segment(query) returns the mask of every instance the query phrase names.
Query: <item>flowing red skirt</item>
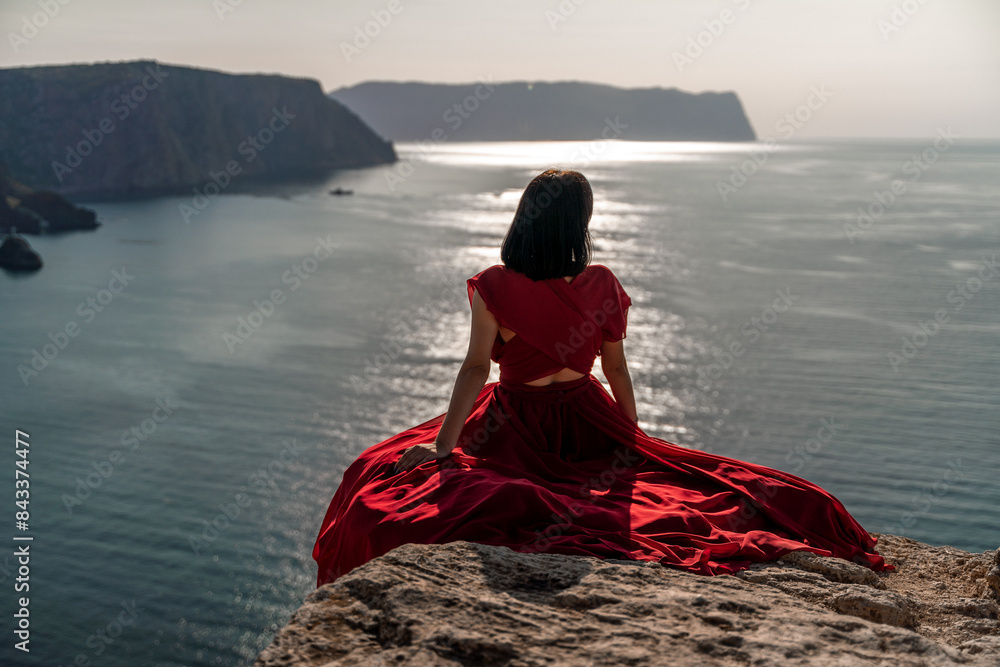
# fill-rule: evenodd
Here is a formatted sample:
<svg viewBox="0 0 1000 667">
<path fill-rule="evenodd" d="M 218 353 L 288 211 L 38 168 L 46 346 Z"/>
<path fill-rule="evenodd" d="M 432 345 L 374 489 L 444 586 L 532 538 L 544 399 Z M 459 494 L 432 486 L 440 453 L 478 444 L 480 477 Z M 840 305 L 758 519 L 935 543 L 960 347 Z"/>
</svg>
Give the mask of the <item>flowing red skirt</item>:
<svg viewBox="0 0 1000 667">
<path fill-rule="evenodd" d="M 456 448 L 447 460 L 427 462 L 407 472 L 393 473 L 393 466 L 407 446 L 434 441 L 444 414 L 396 435 L 366 450 L 346 471 L 324 519 L 313 553 L 319 567 L 318 586 L 331 581 L 360 565 L 405 543 L 438 544 L 461 540 L 509 547 L 520 552 L 541 552 L 654 561 L 702 574 L 735 573 L 754 562 L 772 560 L 795 549 L 848 559 L 877 570 L 890 568 L 874 550 L 875 542 L 835 497 L 804 479 L 774 469 L 681 447 L 647 435 L 625 416 L 600 383 L 591 375 L 578 380 L 541 387 L 488 383 L 479 395 Z"/>
</svg>

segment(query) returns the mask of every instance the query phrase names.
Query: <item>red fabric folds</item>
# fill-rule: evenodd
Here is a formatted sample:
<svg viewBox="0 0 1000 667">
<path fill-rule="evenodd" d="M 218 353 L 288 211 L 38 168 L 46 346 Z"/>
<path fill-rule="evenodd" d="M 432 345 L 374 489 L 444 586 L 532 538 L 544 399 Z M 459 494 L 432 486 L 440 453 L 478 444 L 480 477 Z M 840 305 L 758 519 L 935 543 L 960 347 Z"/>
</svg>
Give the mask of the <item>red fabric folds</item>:
<svg viewBox="0 0 1000 667">
<path fill-rule="evenodd" d="M 525 386 L 522 379 L 553 365 L 590 369 L 601 341 L 622 338 L 629 299 L 609 270 L 594 265 L 571 283 L 537 282 L 494 267 L 469 280 L 469 290 L 478 289 L 500 323 L 519 334 L 506 344 L 493 346 L 501 365 L 501 382 L 487 384 L 479 394 L 454 452 L 446 459 L 425 463 L 409 471 L 394 474 L 393 467 L 407 446 L 432 442 L 444 418 L 440 415 L 369 448 L 348 468 L 325 516 L 313 553 L 319 567 L 318 586 L 333 580 L 354 568 L 404 543 L 443 543 L 459 540 L 506 546 L 520 552 L 542 552 L 657 561 L 700 574 L 731 573 L 795 550 L 845 558 L 878 570 L 890 568 L 874 550 L 875 542 L 831 494 L 805 480 L 774 469 L 681 447 L 647 435 L 630 421 L 593 375 L 544 387 Z M 619 304 L 589 336 L 580 329 L 594 303 L 601 305 L 613 298 Z M 567 344 L 575 366 L 558 362 L 558 344 Z M 574 328 L 585 343 L 574 346 L 568 342 Z M 540 328 L 525 312 L 549 323 Z"/>
<path fill-rule="evenodd" d="M 498 265 L 485 270 L 467 281 L 470 304 L 475 290 L 479 292 L 487 307 L 501 325 L 515 332 L 516 336 L 505 344 L 499 335 L 492 351 L 493 360 L 498 362 L 503 376 L 510 382 L 526 383 L 568 367 L 582 373 L 589 373 L 604 341 L 617 341 L 625 337 L 627 314 L 631 301 L 612 272 L 602 265 L 591 265 L 570 283 L 561 278 L 537 281 Z"/>
</svg>

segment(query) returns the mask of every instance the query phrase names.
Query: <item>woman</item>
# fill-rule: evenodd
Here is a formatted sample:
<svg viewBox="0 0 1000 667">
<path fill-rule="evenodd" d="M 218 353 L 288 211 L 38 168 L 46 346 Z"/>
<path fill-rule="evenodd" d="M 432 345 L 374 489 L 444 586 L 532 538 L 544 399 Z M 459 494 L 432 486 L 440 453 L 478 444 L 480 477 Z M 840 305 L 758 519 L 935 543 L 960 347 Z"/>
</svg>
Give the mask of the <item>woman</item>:
<svg viewBox="0 0 1000 667">
<path fill-rule="evenodd" d="M 506 546 L 521 552 L 544 552 L 655 561 L 703 574 L 731 573 L 795 550 L 851 559 L 877 570 L 889 568 L 874 550 L 875 542 L 834 497 L 803 479 L 773 469 L 684 448 L 647 435 L 637 426 L 637 412 L 623 347 L 630 299 L 608 268 L 589 264 L 591 251 L 588 227 L 594 205 L 590 185 L 579 172 L 550 170 L 534 178 L 524 192 L 501 249 L 503 265 L 489 268 L 467 281 L 473 317 L 469 349 L 457 377 L 447 413 L 369 448 L 349 467 L 325 517 L 313 554 L 319 565 L 319 586 L 402 544 L 467 541 Z M 614 397 L 589 373 L 597 355 Z M 500 382 L 487 384 L 491 359 L 501 366 Z"/>
</svg>

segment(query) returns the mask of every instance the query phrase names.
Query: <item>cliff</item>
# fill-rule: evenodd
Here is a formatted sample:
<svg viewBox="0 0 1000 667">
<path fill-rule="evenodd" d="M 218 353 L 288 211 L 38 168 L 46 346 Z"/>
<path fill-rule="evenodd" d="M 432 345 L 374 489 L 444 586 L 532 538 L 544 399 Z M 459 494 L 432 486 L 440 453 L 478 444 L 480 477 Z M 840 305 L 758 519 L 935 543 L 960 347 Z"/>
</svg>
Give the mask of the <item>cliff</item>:
<svg viewBox="0 0 1000 667">
<path fill-rule="evenodd" d="M 36 191 L 8 177 L 8 168 L 0 161 L 0 232 L 7 233 L 16 231 L 27 234 L 56 233 L 77 230 L 86 230 L 95 229 L 100 225 L 93 210 L 74 205 L 56 193 L 49 191 Z M 15 244 L 13 252 L 21 253 L 21 244 Z"/>
<path fill-rule="evenodd" d="M 309 178 L 334 170 L 394 162 L 396 156 L 391 144 L 380 138 L 353 113 L 324 95 L 318 81 L 271 75 L 240 75 L 141 61 L 133 62 L 0 69 L 0 158 L 9 168 L 11 179 L 76 198 L 110 198 L 184 192 L 213 181 L 223 189 L 234 183 Z"/>
<path fill-rule="evenodd" d="M 405 545 L 313 592 L 255 663 L 260 666 L 297 665 L 715 665 L 1000 665 L 1000 561 L 997 551 L 973 554 L 949 547 L 934 547 L 894 535 L 881 535 L 878 550 L 898 569 L 881 575 L 848 561 L 795 552 L 775 562 L 758 564 L 736 576 L 703 577 L 654 564 L 554 555 L 530 555 L 461 541 L 445 545 Z"/>
<path fill-rule="evenodd" d="M 332 92 L 330 96 L 352 109 L 382 135 L 395 141 L 442 141 L 433 134 L 457 141 L 532 140 L 592 140 L 597 139 L 660 140 L 751 141 L 755 135 L 737 96 L 733 92 L 693 94 L 673 89 L 626 89 L 580 82 L 538 83 L 484 83 L 460 85 L 390 82 L 367 82 Z M 612 133 L 606 130 L 616 118 L 618 125 Z"/>
<path fill-rule="evenodd" d="M 16 272 L 26 272 L 37 271 L 42 267 L 43 263 L 40 257 L 23 238 L 16 236 L 7 236 L 0 243 L 0 269 Z"/>
</svg>

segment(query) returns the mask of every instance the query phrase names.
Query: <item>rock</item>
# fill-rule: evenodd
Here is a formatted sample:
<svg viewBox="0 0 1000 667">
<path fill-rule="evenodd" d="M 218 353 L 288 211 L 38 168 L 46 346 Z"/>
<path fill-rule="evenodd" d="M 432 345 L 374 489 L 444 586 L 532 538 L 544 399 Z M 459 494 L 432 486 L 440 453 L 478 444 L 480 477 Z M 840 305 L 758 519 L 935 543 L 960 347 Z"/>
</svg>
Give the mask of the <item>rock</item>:
<svg viewBox="0 0 1000 667">
<path fill-rule="evenodd" d="M 7 236 L 0 245 L 0 268 L 12 271 L 23 272 L 39 270 L 43 264 L 40 257 L 23 238 L 16 236 Z"/>
<path fill-rule="evenodd" d="M 76 206 L 54 192 L 42 190 L 32 192 L 21 198 L 18 210 L 25 209 L 30 212 L 34 212 L 46 222 L 45 230 L 49 232 L 60 232 L 74 230 L 87 230 L 97 228 L 100 224 L 96 219 L 96 214 L 93 210 Z"/>
<path fill-rule="evenodd" d="M 983 655 L 984 658 L 1000 655 L 1000 635 L 993 634 L 992 636 L 982 637 L 965 642 L 958 647 L 963 653 L 974 656 Z M 995 656 L 992 665 L 999 664 Z"/>
<path fill-rule="evenodd" d="M 793 566 L 798 569 L 821 574 L 827 580 L 835 582 L 862 584 L 883 590 L 887 587 L 875 572 L 868 568 L 853 562 L 836 558 L 827 558 L 803 551 L 788 553 L 780 559 L 782 563 Z"/>
<path fill-rule="evenodd" d="M 194 197 L 193 187 L 208 197 L 235 190 L 242 183 L 258 187 L 261 183 L 325 178 L 331 170 L 390 163 L 397 159 L 392 144 L 379 137 L 353 113 L 324 94 L 318 81 L 271 75 L 238 75 L 201 69 L 165 65 L 151 61 L 0 69 L 0 156 L 9 169 L 10 178 L 78 200 L 136 197 L 173 193 Z"/>
<path fill-rule="evenodd" d="M 887 590 L 887 585 L 878 574 L 863 566 L 842 559 L 821 557 L 807 552 L 793 552 L 772 563 L 755 564 L 747 570 L 736 574 L 741 578 L 754 583 L 767 585 L 812 602 L 823 604 L 840 613 L 894 626 L 912 628 L 916 626 L 915 602 L 904 595 Z"/>
<path fill-rule="evenodd" d="M 532 141 L 620 139 L 634 141 L 753 141 L 756 137 L 737 95 L 732 92 L 689 93 L 672 88 L 627 89 L 584 82 L 527 82 L 452 84 L 372 81 L 336 90 L 329 95 L 354 111 L 382 136 L 395 141 L 481 141 Z"/>
<path fill-rule="evenodd" d="M 20 184 L 10 182 L 7 166 L 0 160 L 0 232 L 11 233 L 16 229 L 22 233 L 35 234 L 40 234 L 42 230 L 43 219 L 34 212 L 18 208 L 20 202 L 17 197 Z"/>
<path fill-rule="evenodd" d="M 861 587 L 851 587 L 836 594 L 829 600 L 829 606 L 841 613 L 889 625 L 912 628 L 916 627 L 915 605 L 912 600 L 900 594 L 889 591 L 872 590 Z"/>
<path fill-rule="evenodd" d="M 462 542 L 440 545 L 404 545 L 314 591 L 258 658 L 257 666 L 300 665 L 627 665 L 985 665 L 1000 665 L 1000 641 L 996 641 L 995 602 L 982 596 L 970 595 L 978 565 L 995 562 L 993 552 L 979 556 L 887 535 L 880 539 L 880 552 L 899 566 L 896 572 L 876 574 L 853 563 L 796 552 L 772 563 L 758 564 L 736 576 L 705 577 L 650 563 L 543 554 L 521 554 L 506 548 Z M 933 586 L 941 581 L 948 586 L 944 593 Z"/>
<path fill-rule="evenodd" d="M 5 197 L 0 196 L 0 232 L 9 233 L 16 229 L 19 233 L 32 234 L 40 234 L 43 230 L 44 219 L 35 212 L 17 207 L 11 207 L 11 202 Z M 15 204 L 20 203 L 14 200 Z"/>
<path fill-rule="evenodd" d="M 984 579 L 984 583 L 991 593 L 994 599 L 1000 600 L 1000 550 L 998 550 L 991 567 L 985 575 Z"/>
<path fill-rule="evenodd" d="M 13 233 L 40 234 L 46 231 L 55 232 L 83 229 L 93 229 L 99 226 L 94 211 L 74 205 L 56 193 L 49 191 L 36 191 L 21 183 L 10 179 L 7 167 L 0 161 L 0 232 Z"/>
</svg>

